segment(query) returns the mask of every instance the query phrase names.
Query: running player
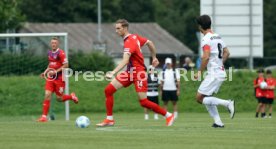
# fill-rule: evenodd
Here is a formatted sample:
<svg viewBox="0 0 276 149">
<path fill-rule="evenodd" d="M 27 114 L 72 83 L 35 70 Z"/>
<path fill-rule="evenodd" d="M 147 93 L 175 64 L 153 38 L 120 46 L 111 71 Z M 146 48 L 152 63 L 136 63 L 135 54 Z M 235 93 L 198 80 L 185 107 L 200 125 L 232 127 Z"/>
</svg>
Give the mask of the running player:
<svg viewBox="0 0 276 149">
<path fill-rule="evenodd" d="M 78 99 L 75 94 L 76 93 L 72 93 L 69 95 L 65 95 L 64 92 L 65 86 L 65 82 L 63 78 L 63 72 L 62 72 L 64 68 L 68 68 L 68 62 L 66 58 L 65 52 L 61 49 L 59 47 L 59 41 L 57 37 L 53 37 L 50 42 L 52 50 L 48 51 L 48 59 L 49 63 L 47 69 L 41 75 L 41 77 L 46 79 L 45 90 L 45 96 L 43 104 L 43 111 L 42 116 L 36 121 L 41 122 L 47 122 L 47 115 L 49 110 L 52 93 L 55 92 L 58 101 L 63 102 L 68 100 L 72 100 L 76 103 L 78 103 Z"/>
<path fill-rule="evenodd" d="M 124 42 L 124 46 L 123 59 L 113 71 L 106 74 L 106 78 L 110 79 L 114 77 L 113 76 L 127 65 L 127 70 L 122 72 L 118 73 L 115 79 L 114 79 L 106 86 L 105 91 L 106 101 L 105 99 L 106 111 L 106 118 L 100 123 L 96 125 L 100 127 L 105 126 L 112 126 L 116 123 L 113 118 L 113 94 L 118 90 L 123 87 L 127 87 L 134 83 L 135 88 L 139 98 L 140 105 L 145 108 L 151 109 L 156 113 L 160 114 L 166 117 L 166 125 L 171 126 L 174 121 L 174 115 L 168 112 L 155 103 L 152 102 L 147 99 L 147 81 L 146 68 L 144 64 L 144 58 L 141 49 L 142 46 L 147 45 L 151 53 L 152 59 L 152 64 L 154 68 L 160 63 L 156 57 L 156 49 L 152 41 L 149 40 L 136 34 L 130 34 L 128 30 L 129 24 L 127 20 L 123 19 L 118 19 L 115 25 L 116 33 L 123 38 Z"/>
<path fill-rule="evenodd" d="M 205 105 L 210 115 L 214 120 L 212 127 L 217 128 L 223 128 L 224 126 L 220 118 L 217 108 L 218 105 L 221 105 L 229 109 L 230 114 L 230 118 L 233 118 L 235 113 L 235 105 L 233 100 L 225 100 L 214 97 L 212 93 L 217 93 L 226 76 L 226 74 L 223 63 L 227 60 L 230 54 L 225 44 L 221 38 L 218 34 L 212 32 L 211 27 L 211 18 L 207 15 L 202 15 L 196 19 L 197 23 L 198 23 L 199 29 L 204 36 L 202 40 L 201 47 L 203 51 L 203 54 L 200 68 L 198 72 L 195 76 L 197 79 L 205 69 L 207 66 L 207 75 L 204 79 L 199 88 L 196 98 L 198 103 Z"/>
</svg>

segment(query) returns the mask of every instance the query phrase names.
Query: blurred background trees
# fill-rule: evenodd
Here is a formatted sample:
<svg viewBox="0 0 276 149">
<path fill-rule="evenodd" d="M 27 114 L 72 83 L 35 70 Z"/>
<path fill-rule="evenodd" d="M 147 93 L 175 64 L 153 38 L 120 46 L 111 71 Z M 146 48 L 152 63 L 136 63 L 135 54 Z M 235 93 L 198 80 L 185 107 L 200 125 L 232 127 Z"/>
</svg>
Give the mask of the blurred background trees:
<svg viewBox="0 0 276 149">
<path fill-rule="evenodd" d="M 196 35 L 197 27 L 193 20 L 199 15 L 200 9 L 200 0 L 136 0 L 135 2 L 131 0 L 102 0 L 102 19 L 103 23 L 115 22 L 119 18 L 124 18 L 132 22 L 156 22 L 181 41 L 191 48 L 197 54 L 198 42 Z M 97 22 L 97 0 L 21 0 L 0 0 L 0 17 L 1 21 L 0 32 L 7 32 L 5 30 L 19 27 L 21 22 L 79 22 Z M 264 56 L 267 57 L 276 55 L 276 42 L 274 41 L 276 38 L 276 17 L 274 17 L 274 8 L 276 8 L 276 1 L 264 0 Z"/>
</svg>

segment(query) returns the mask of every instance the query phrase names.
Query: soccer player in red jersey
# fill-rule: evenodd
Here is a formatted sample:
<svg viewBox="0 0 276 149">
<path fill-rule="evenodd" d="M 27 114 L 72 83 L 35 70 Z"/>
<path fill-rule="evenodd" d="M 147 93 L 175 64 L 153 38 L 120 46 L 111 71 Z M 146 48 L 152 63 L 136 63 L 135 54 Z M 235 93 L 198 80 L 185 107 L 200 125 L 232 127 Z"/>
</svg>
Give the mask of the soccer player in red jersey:
<svg viewBox="0 0 276 149">
<path fill-rule="evenodd" d="M 265 70 L 261 69 L 257 71 L 258 73 L 258 77 L 253 81 L 255 90 L 255 97 L 257 98 L 258 102 L 257 108 L 256 109 L 256 113 L 255 117 L 258 118 L 259 114 L 260 111 L 261 113 L 266 99 L 265 98 L 265 90 L 260 88 L 260 84 L 265 81 L 264 75 L 264 71 Z"/>
<path fill-rule="evenodd" d="M 55 92 L 58 101 L 63 102 L 68 100 L 72 100 L 76 103 L 78 103 L 78 99 L 75 94 L 76 93 L 72 93 L 69 95 L 65 95 L 64 92 L 65 86 L 65 82 L 63 78 L 63 72 L 62 72 L 64 68 L 68 68 L 68 62 L 66 58 L 65 52 L 61 49 L 59 47 L 59 41 L 57 37 L 53 37 L 50 42 L 52 50 L 48 51 L 48 59 L 49 63 L 47 69 L 41 75 L 41 77 L 46 79 L 45 90 L 45 96 L 43 104 L 43 111 L 42 116 L 36 121 L 41 122 L 47 122 L 47 115 L 49 110 L 51 97 L 52 93 Z"/>
<path fill-rule="evenodd" d="M 265 92 L 266 100 L 267 100 L 266 103 L 268 105 L 269 109 L 269 118 L 273 117 L 272 116 L 272 112 L 273 110 L 272 105 L 274 101 L 274 91 L 276 84 L 276 82 L 275 78 L 273 78 L 271 70 L 267 70 L 266 73 L 266 77 L 267 87 Z M 264 109 L 263 111 L 265 111 Z"/>
<path fill-rule="evenodd" d="M 134 83 L 135 88 L 139 98 L 140 105 L 145 108 L 151 109 L 156 113 L 160 114 L 166 117 L 166 125 L 171 126 L 174 121 L 174 115 L 168 112 L 155 103 L 152 102 L 147 99 L 147 81 L 146 68 L 144 64 L 144 58 L 141 49 L 142 46 L 147 45 L 151 53 L 152 59 L 152 64 L 154 68 L 160 63 L 156 57 L 156 49 L 152 41 L 149 40 L 136 34 L 130 34 L 128 30 L 129 24 L 127 20 L 123 19 L 118 19 L 115 25 L 116 33 L 123 38 L 124 42 L 124 46 L 123 59 L 113 71 L 106 74 L 106 78 L 110 79 L 114 77 L 113 76 L 127 65 L 127 70 L 122 72 L 118 73 L 116 77 L 106 86 L 105 91 L 106 100 L 105 101 L 106 109 L 106 113 L 107 117 L 100 123 L 96 125 L 100 127 L 107 126 L 112 126 L 116 123 L 113 118 L 113 94 L 118 90 L 123 87 L 127 87 Z"/>
</svg>

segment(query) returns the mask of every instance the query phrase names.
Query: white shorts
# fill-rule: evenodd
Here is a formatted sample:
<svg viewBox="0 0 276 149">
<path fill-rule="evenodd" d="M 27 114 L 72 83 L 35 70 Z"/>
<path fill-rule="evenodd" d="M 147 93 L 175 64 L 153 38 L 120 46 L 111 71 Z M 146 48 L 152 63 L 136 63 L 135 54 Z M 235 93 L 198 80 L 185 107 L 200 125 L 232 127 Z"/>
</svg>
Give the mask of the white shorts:
<svg viewBox="0 0 276 149">
<path fill-rule="evenodd" d="M 217 93 L 218 92 L 221 85 L 224 81 L 225 79 L 213 77 L 213 75 L 211 78 L 211 75 L 207 75 L 203 81 L 202 82 L 198 90 L 198 92 L 204 95 L 211 96 L 209 95 L 213 95 L 213 93 Z"/>
</svg>

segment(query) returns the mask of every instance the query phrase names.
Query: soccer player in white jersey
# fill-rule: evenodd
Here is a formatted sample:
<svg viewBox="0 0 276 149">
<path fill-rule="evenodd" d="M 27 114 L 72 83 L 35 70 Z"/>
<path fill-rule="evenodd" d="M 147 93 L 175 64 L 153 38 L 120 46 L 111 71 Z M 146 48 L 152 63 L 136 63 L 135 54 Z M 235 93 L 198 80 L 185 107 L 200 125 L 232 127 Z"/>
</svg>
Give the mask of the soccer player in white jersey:
<svg viewBox="0 0 276 149">
<path fill-rule="evenodd" d="M 207 74 L 200 86 L 197 93 L 196 98 L 198 103 L 205 105 L 210 115 L 214 120 L 212 127 L 217 128 L 223 128 L 224 126 L 220 118 L 217 108 L 218 105 L 221 105 L 227 108 L 230 114 L 230 118 L 234 119 L 235 109 L 235 102 L 232 100 L 224 100 L 213 96 L 213 93 L 217 93 L 221 85 L 226 77 L 226 73 L 224 67 L 224 63 L 228 58 L 230 54 L 228 49 L 223 41 L 219 35 L 215 33 L 211 30 L 211 18 L 207 15 L 202 15 L 196 19 L 198 26 L 200 31 L 204 36 L 201 42 L 201 47 L 203 51 L 203 54 L 200 68 L 198 72 L 195 76 L 197 79 L 207 67 Z"/>
</svg>

